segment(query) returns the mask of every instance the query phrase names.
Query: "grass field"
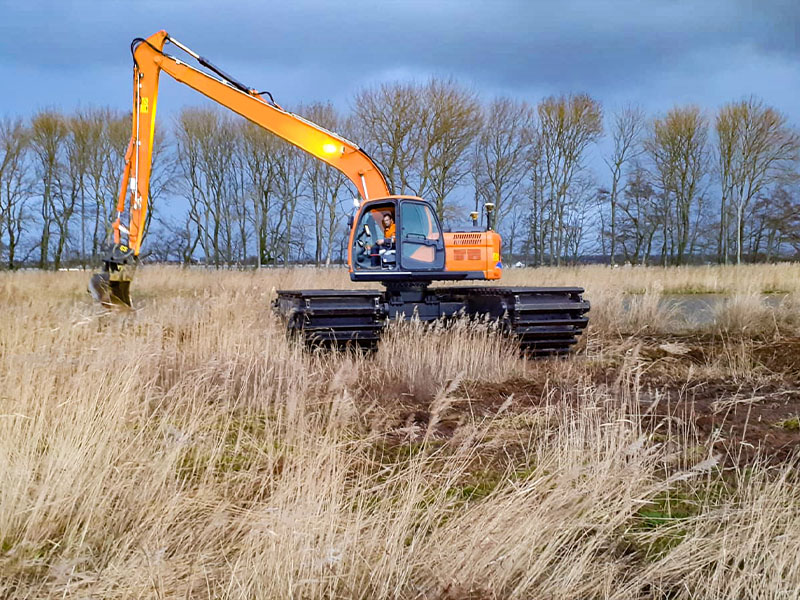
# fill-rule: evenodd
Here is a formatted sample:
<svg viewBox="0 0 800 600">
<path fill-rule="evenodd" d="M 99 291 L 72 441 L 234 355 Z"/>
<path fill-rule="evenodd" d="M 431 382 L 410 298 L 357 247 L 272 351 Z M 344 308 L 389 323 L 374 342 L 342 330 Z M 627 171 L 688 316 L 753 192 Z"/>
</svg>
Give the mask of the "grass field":
<svg viewBox="0 0 800 600">
<path fill-rule="evenodd" d="M 429 329 L 412 322 L 393 326 L 376 353 L 307 351 L 287 338 L 269 308 L 275 289 L 351 287 L 343 270 L 271 270 L 259 273 L 150 267 L 141 269 L 133 289 L 135 312 L 108 312 L 90 303 L 84 273 L 0 273 L 0 598 L 548 598 L 695 599 L 796 598 L 800 583 L 800 488 L 797 475 L 800 432 L 800 264 L 780 266 L 610 269 L 603 267 L 509 270 L 504 285 L 584 285 L 592 305 L 590 325 L 575 354 L 567 359 L 525 361 L 509 339 L 467 323 Z M 717 294 L 712 321 L 698 325 L 679 303 L 661 301 L 670 294 Z"/>
</svg>

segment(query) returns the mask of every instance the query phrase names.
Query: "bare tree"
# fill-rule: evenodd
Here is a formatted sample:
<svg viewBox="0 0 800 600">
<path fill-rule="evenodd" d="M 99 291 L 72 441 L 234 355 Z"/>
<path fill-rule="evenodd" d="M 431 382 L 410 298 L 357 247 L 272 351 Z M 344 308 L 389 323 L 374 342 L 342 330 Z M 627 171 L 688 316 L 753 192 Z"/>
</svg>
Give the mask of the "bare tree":
<svg viewBox="0 0 800 600">
<path fill-rule="evenodd" d="M 427 108 L 424 112 L 423 127 L 420 133 L 421 159 L 416 194 L 432 201 L 440 219 L 451 216 L 446 212 L 445 200 L 470 171 L 469 151 L 481 127 L 480 105 L 474 93 L 458 85 L 455 81 L 432 79 L 423 89 L 424 102 Z"/>
<path fill-rule="evenodd" d="M 29 203 L 32 194 L 28 156 L 30 139 L 29 134 L 21 119 L 2 119 L 0 123 L 0 250 L 9 269 L 14 269 L 17 265 L 16 261 L 18 248 L 21 241 Z"/>
<path fill-rule="evenodd" d="M 672 108 L 665 117 L 654 120 L 651 134 L 645 142 L 645 146 L 654 164 L 664 205 L 664 246 L 661 253 L 666 259 L 667 245 L 666 241 L 668 234 L 674 233 L 674 243 L 669 246 L 670 257 L 678 264 L 684 264 L 690 239 L 691 214 L 697 207 L 702 178 L 707 174 L 707 143 L 708 125 L 699 108 L 689 106 Z M 669 230 L 670 216 L 673 230 Z M 674 213 L 669 215 L 669 208 Z"/>
<path fill-rule="evenodd" d="M 201 165 L 200 135 L 199 128 L 195 126 L 196 114 L 185 108 L 178 117 L 175 128 L 177 146 L 176 161 L 178 166 L 179 188 L 182 194 L 189 204 L 185 222 L 185 230 L 182 236 L 185 242 L 182 252 L 182 261 L 187 264 L 192 262 L 194 253 L 198 245 L 204 247 L 201 241 L 205 239 L 204 213 L 203 206 L 207 204 L 205 183 L 203 177 Z M 208 261 L 207 252 L 203 260 Z"/>
<path fill-rule="evenodd" d="M 754 256 L 758 255 L 763 245 L 763 253 L 765 260 L 772 261 L 788 251 L 793 251 L 795 258 L 800 257 L 800 190 L 795 186 L 780 185 L 771 190 L 769 194 L 758 198 L 753 215 L 757 221 L 752 229 L 750 253 Z"/>
<path fill-rule="evenodd" d="M 67 228 L 73 213 L 77 210 L 80 221 L 80 262 L 85 268 L 86 252 L 86 197 L 92 168 L 97 162 L 97 151 L 102 135 L 103 120 L 98 118 L 89 111 L 80 110 L 66 119 L 66 123 L 69 133 L 66 143 L 66 163 L 68 176 L 62 193 L 65 199 L 63 203 L 63 218 L 58 220 L 62 229 L 56 254 L 60 258 L 68 233 Z"/>
<path fill-rule="evenodd" d="M 95 202 L 95 221 L 92 234 L 92 255 L 96 260 L 104 242 L 109 241 L 112 235 L 111 222 L 115 216 L 115 209 L 121 186 L 129 183 L 121 181 L 125 154 L 131 133 L 131 115 L 107 111 L 106 115 L 101 117 L 104 121 L 102 133 L 101 151 L 103 160 L 100 164 L 91 163 L 89 179 Z"/>
<path fill-rule="evenodd" d="M 233 220 L 232 176 L 237 150 L 237 137 L 231 119 L 216 109 L 184 109 L 179 116 L 177 130 L 179 171 L 183 178 L 183 193 L 190 203 L 188 218 L 196 234 L 191 245 L 192 249 L 198 244 L 203 248 L 206 263 L 212 262 L 217 268 L 224 262 L 231 262 L 237 245 L 234 239 Z"/>
<path fill-rule="evenodd" d="M 610 258 L 612 266 L 616 263 L 617 219 L 617 211 L 621 189 L 621 182 L 625 165 L 630 160 L 636 159 L 643 151 L 640 145 L 641 137 L 644 129 L 645 119 L 643 111 L 639 107 L 627 106 L 614 115 L 611 130 L 613 145 L 612 154 L 604 159 L 611 172 L 612 177 L 611 188 L 608 194 L 608 201 L 610 209 Z"/>
<path fill-rule="evenodd" d="M 526 218 L 528 208 L 523 202 L 515 201 L 511 210 L 507 215 L 506 227 L 503 236 L 503 241 L 506 247 L 505 256 L 512 260 L 518 247 L 517 241 L 524 241 L 524 236 L 528 229 L 528 224 Z"/>
<path fill-rule="evenodd" d="M 337 170 L 320 161 L 314 161 L 309 165 L 306 184 L 310 198 L 314 221 L 315 249 L 314 256 L 315 264 L 319 265 L 324 261 L 327 266 L 331 263 L 334 243 L 333 239 L 341 220 L 341 214 L 338 209 L 341 201 L 348 191 L 346 184 L 347 178 Z M 331 104 L 315 104 L 306 108 L 303 113 L 309 119 L 332 131 L 342 131 L 343 120 Z"/>
<path fill-rule="evenodd" d="M 462 181 L 470 169 L 470 148 L 480 128 L 480 106 L 475 95 L 452 80 L 432 79 L 424 85 L 393 83 L 360 92 L 355 99 L 355 132 L 387 178 L 390 189 L 396 193 L 408 193 L 427 198 L 434 203 L 440 218 L 444 218 L 446 212 L 445 199 Z"/>
<path fill-rule="evenodd" d="M 177 163 L 175 153 L 174 140 L 163 129 L 156 129 L 154 137 L 151 158 L 152 163 L 149 186 L 148 209 L 143 232 L 143 241 L 149 233 L 152 220 L 158 215 L 161 201 L 166 194 L 174 192 Z M 120 162 L 115 168 L 112 174 L 119 181 L 122 163 Z M 120 153 L 124 152 L 125 146 L 118 147 Z"/>
<path fill-rule="evenodd" d="M 576 263 L 584 244 L 587 231 L 595 225 L 592 213 L 596 213 L 597 201 L 596 193 L 597 185 L 590 173 L 583 173 L 573 181 L 568 199 L 563 222 L 563 254 L 565 259 L 572 263 Z"/>
<path fill-rule="evenodd" d="M 279 201 L 278 206 L 278 219 L 273 225 L 280 238 L 279 252 L 284 265 L 288 265 L 291 258 L 292 250 L 299 250 L 304 246 L 305 238 L 301 228 L 295 229 L 298 224 L 295 220 L 299 201 L 305 196 L 304 186 L 311 159 L 307 153 L 281 141 L 279 145 L 279 151 L 275 156 L 276 182 Z"/>
<path fill-rule="evenodd" d="M 771 184 L 791 178 L 800 155 L 800 135 L 788 126 L 786 117 L 776 110 L 763 104 L 760 100 L 750 99 L 724 105 L 718 113 L 715 124 L 718 146 L 717 151 L 721 188 L 721 210 L 720 214 L 719 251 L 721 258 L 727 257 L 727 249 L 724 245 L 728 202 L 735 209 L 736 245 L 736 261 L 741 264 L 744 227 L 744 215 L 750 204 Z"/>
<path fill-rule="evenodd" d="M 411 83 L 387 83 L 375 88 L 364 89 L 356 95 L 354 103 L 354 115 L 356 123 L 354 129 L 360 144 L 367 149 L 386 177 L 390 190 L 394 193 L 417 193 L 419 187 L 414 181 L 422 151 L 419 140 L 420 131 L 429 119 L 426 114 L 427 110 L 419 85 Z"/>
<path fill-rule="evenodd" d="M 648 172 L 636 161 L 634 164 L 619 205 L 621 215 L 617 230 L 617 240 L 622 249 L 626 262 L 633 264 L 647 264 L 652 252 L 652 243 L 658 226 L 656 193 L 650 181 Z"/>
<path fill-rule="evenodd" d="M 61 115 L 52 110 L 44 110 L 35 115 L 31 122 L 31 145 L 36 163 L 37 179 L 40 183 L 41 202 L 40 206 L 41 228 L 39 267 L 43 269 L 48 266 L 49 262 L 52 229 L 57 209 L 57 197 L 60 192 L 60 184 L 63 173 L 63 146 L 68 135 L 68 130 Z"/>
<path fill-rule="evenodd" d="M 252 215 L 256 233 L 256 244 L 257 266 L 259 267 L 266 262 L 274 262 L 276 247 L 270 228 L 270 224 L 278 202 L 276 195 L 277 186 L 274 156 L 279 150 L 279 140 L 264 129 L 248 121 L 241 123 L 240 131 L 241 141 L 241 163 L 247 178 L 249 194 L 253 207 Z"/>
<path fill-rule="evenodd" d="M 287 265 L 294 251 L 302 251 L 305 244 L 304 224 L 297 219 L 299 205 L 307 196 L 306 189 L 311 161 L 308 154 L 252 124 L 246 124 L 240 131 L 242 138 L 242 164 L 246 170 L 249 190 L 248 194 L 253 203 L 253 219 L 256 229 L 259 267 L 263 262 L 275 263 L 279 258 Z"/>
<path fill-rule="evenodd" d="M 589 145 L 597 141 L 602 134 L 602 110 L 600 104 L 589 96 L 584 94 L 556 97 L 550 97 L 539 103 L 538 108 L 543 163 L 546 178 L 545 203 L 547 214 L 540 217 L 548 219 L 549 225 L 548 239 L 550 260 L 559 264 L 566 251 L 567 201 L 572 185 L 583 166 L 584 154 Z"/>
<path fill-rule="evenodd" d="M 239 248 L 238 259 L 244 265 L 248 259 L 248 241 L 252 234 L 253 211 L 251 205 L 252 200 L 244 153 L 244 146 L 240 128 L 234 125 L 234 134 L 236 138 L 236 151 L 232 157 L 233 163 L 232 176 L 230 180 L 230 189 L 233 200 L 232 207 L 238 231 Z"/>
<path fill-rule="evenodd" d="M 533 141 L 526 165 L 529 170 L 529 196 L 531 201 L 528 219 L 528 228 L 529 234 L 526 246 L 526 260 L 537 266 L 542 265 L 545 261 L 546 247 L 550 229 L 547 193 L 547 166 L 544 157 L 542 137 L 539 131 L 534 131 Z"/>
<path fill-rule="evenodd" d="M 474 173 L 476 192 L 476 211 L 478 199 L 495 204 L 496 222 L 498 230 L 502 227 L 504 220 L 518 207 L 528 170 L 526 162 L 530 153 L 535 134 L 535 112 L 527 103 L 506 98 L 499 98 L 490 103 L 484 112 L 483 126 L 474 146 Z M 519 217 L 515 216 L 512 223 L 513 233 L 509 241 L 509 250 L 513 251 L 513 242 Z"/>
<path fill-rule="evenodd" d="M 86 245 L 87 237 L 91 237 L 91 246 L 89 250 L 92 259 L 96 259 L 102 240 L 100 232 L 110 214 L 109 207 L 113 205 L 119 182 L 110 191 L 107 187 L 107 180 L 109 176 L 107 172 L 111 167 L 110 157 L 114 153 L 108 142 L 108 131 L 114 121 L 122 118 L 108 109 L 91 109 L 79 111 L 75 118 L 79 125 L 83 129 L 88 140 L 87 157 L 81 192 L 81 249 L 82 261 L 86 256 Z M 91 229 L 87 234 L 87 220 Z"/>
</svg>

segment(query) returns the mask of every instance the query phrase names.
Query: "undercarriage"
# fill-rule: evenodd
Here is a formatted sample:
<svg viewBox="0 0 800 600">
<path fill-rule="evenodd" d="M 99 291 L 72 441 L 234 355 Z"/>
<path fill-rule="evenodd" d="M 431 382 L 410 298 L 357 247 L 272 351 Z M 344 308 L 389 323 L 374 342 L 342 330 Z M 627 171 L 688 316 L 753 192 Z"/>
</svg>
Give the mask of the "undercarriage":
<svg viewBox="0 0 800 600">
<path fill-rule="evenodd" d="M 431 287 L 399 284 L 387 286 L 386 290 L 281 290 L 272 308 L 285 321 L 288 330 L 301 336 L 307 344 L 342 346 L 353 344 L 368 348 L 376 347 L 383 329 L 392 321 L 416 318 L 423 322 L 461 317 L 480 318 L 497 323 L 501 331 L 517 339 L 523 352 L 529 356 L 563 354 L 569 352 L 588 322 L 589 302 L 582 299 L 583 289 L 576 287 Z"/>
</svg>

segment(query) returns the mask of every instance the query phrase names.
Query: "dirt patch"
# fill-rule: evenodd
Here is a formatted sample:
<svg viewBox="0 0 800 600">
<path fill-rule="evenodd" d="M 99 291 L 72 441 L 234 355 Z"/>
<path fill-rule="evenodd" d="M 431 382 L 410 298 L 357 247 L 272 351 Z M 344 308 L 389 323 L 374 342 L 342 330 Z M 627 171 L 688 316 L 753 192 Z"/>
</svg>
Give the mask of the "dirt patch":
<svg viewBox="0 0 800 600">
<path fill-rule="evenodd" d="M 793 380 L 796 384 L 800 385 L 800 338 L 793 338 L 789 339 L 777 340 L 770 343 L 764 343 L 755 348 L 754 352 L 757 359 L 758 360 L 773 371 L 783 373 Z"/>
<path fill-rule="evenodd" d="M 794 425 L 800 412 L 800 390 L 774 385 L 763 387 L 711 384 L 696 386 L 685 403 L 689 409 L 687 413 L 706 441 L 724 450 L 731 462 L 750 462 L 760 452 L 767 461 L 784 461 L 800 449 L 800 429 Z"/>
<path fill-rule="evenodd" d="M 645 385 L 659 390 L 664 397 L 654 418 L 685 418 L 694 426 L 704 442 L 721 449 L 731 462 L 748 463 L 758 455 L 769 461 L 784 461 L 800 449 L 800 427 L 795 427 L 800 410 L 800 338 L 769 340 L 721 340 L 716 337 L 675 342 L 683 346 L 679 355 L 664 349 L 665 343 L 647 345 L 641 354 L 650 361 L 650 369 L 643 378 Z"/>
<path fill-rule="evenodd" d="M 800 413 L 800 338 L 765 339 L 723 338 L 707 336 L 679 336 L 630 340 L 609 357 L 608 363 L 588 369 L 596 383 L 610 385 L 620 381 L 624 371 L 637 369 L 643 412 L 649 413 L 648 421 L 652 428 L 663 429 L 666 422 L 687 423 L 700 437 L 700 441 L 721 450 L 729 462 L 749 463 L 757 456 L 772 462 L 784 461 L 800 450 L 800 428 L 797 424 Z M 658 405 L 652 409 L 654 398 L 658 398 Z"/>
<path fill-rule="evenodd" d="M 629 339 L 613 347 L 601 357 L 574 356 L 564 361 L 540 362 L 525 376 L 498 382 L 464 381 L 449 392 L 445 399 L 407 393 L 398 394 L 380 426 L 390 444 L 425 439 L 446 440 L 454 437 L 462 426 L 500 414 L 518 414 L 537 411 L 544 404 L 572 404 L 582 401 L 578 390 L 588 385 L 606 390 L 611 395 L 638 397 L 646 425 L 657 435 L 696 436 L 698 442 L 722 453 L 728 463 L 747 464 L 759 457 L 774 463 L 787 460 L 800 449 L 800 339 L 762 340 L 724 340 L 710 336 Z M 635 380 L 636 394 L 631 393 Z"/>
</svg>

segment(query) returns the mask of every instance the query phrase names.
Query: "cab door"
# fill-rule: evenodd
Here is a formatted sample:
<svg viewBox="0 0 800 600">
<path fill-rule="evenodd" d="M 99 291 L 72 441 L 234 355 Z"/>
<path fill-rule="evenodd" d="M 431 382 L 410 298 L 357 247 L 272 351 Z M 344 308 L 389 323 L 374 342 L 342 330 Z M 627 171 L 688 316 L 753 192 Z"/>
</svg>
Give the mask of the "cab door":
<svg viewBox="0 0 800 600">
<path fill-rule="evenodd" d="M 445 251 L 443 237 L 440 224 L 436 215 L 430 206 L 424 202 L 404 200 L 400 202 L 399 221 L 399 234 L 400 266 L 402 270 L 413 271 L 443 270 L 445 265 Z"/>
<path fill-rule="evenodd" d="M 351 234 L 352 241 L 350 250 L 351 266 L 354 271 L 365 270 L 396 270 L 396 253 L 394 249 L 382 256 L 376 252 L 381 247 L 377 245 L 378 240 L 384 239 L 385 235 L 382 219 L 386 214 L 390 215 L 396 224 L 396 208 L 394 200 L 384 202 L 372 203 L 362 208 L 357 223 Z"/>
</svg>

